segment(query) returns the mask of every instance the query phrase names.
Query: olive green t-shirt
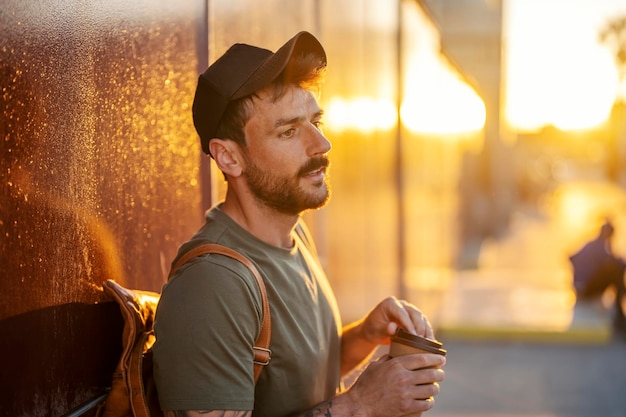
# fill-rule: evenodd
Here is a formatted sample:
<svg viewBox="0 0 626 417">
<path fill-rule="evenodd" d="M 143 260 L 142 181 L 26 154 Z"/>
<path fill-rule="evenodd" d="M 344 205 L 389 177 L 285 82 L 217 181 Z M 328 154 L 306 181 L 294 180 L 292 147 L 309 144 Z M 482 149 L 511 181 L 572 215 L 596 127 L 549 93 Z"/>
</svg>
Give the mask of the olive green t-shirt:
<svg viewBox="0 0 626 417">
<path fill-rule="evenodd" d="M 257 266 L 266 285 L 272 320 L 271 361 L 263 370 L 255 388 L 253 378 L 253 347 L 260 330 L 262 311 L 260 293 L 254 278 L 247 268 L 233 259 L 217 254 L 204 255 L 191 261 L 179 269 L 163 289 L 155 320 L 156 342 L 154 346 L 155 376 L 161 405 L 164 410 L 253 410 L 253 416 L 280 417 L 303 411 L 335 394 L 340 385 L 340 339 L 341 323 L 334 295 L 320 265 L 312 242 L 302 222 L 298 223 L 292 250 L 268 245 L 251 235 L 220 210 L 219 206 L 207 212 L 205 224 L 191 240 L 182 246 L 179 255 L 200 244 L 212 242 L 233 248 L 245 255 Z"/>
</svg>

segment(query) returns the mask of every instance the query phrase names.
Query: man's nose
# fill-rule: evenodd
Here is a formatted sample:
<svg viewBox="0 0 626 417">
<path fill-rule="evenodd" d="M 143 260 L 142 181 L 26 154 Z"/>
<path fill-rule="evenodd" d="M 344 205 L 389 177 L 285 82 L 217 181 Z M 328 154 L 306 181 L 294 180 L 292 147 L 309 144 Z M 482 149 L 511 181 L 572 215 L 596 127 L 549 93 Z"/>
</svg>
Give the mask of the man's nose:
<svg viewBox="0 0 626 417">
<path fill-rule="evenodd" d="M 310 141 L 311 141 L 309 149 L 311 155 L 315 155 L 326 154 L 331 150 L 332 146 L 330 142 L 319 128 L 311 124 L 311 137 Z"/>
</svg>

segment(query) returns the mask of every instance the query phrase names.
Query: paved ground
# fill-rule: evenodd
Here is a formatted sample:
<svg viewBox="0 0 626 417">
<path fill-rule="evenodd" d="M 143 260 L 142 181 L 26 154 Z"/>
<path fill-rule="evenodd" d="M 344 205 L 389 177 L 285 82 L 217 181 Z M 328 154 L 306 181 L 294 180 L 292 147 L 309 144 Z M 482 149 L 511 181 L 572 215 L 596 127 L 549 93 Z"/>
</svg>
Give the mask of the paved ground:
<svg viewBox="0 0 626 417">
<path fill-rule="evenodd" d="M 626 342 L 622 338 L 603 345 L 554 344 L 515 342 L 443 341 L 449 353 L 446 368 L 446 379 L 441 386 L 442 390 L 436 401 L 435 408 L 423 415 L 431 417 L 626 417 Z"/>
</svg>

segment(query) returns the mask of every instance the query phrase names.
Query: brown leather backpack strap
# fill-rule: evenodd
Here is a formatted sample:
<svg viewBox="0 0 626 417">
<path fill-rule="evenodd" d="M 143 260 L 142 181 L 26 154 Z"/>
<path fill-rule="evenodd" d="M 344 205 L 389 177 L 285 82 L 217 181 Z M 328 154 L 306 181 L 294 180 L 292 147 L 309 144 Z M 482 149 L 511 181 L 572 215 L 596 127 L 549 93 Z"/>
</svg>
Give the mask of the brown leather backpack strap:
<svg viewBox="0 0 626 417">
<path fill-rule="evenodd" d="M 127 385 L 129 389 L 128 393 L 133 414 L 133 417 L 152 417 L 148 405 L 145 400 L 145 391 L 143 375 L 143 360 L 144 348 L 150 337 L 154 338 L 152 332 L 144 332 L 139 337 L 133 348 L 133 352 L 128 363 Z"/>
<path fill-rule="evenodd" d="M 254 376 L 255 384 L 258 379 L 264 366 L 269 364 L 271 357 L 270 345 L 271 335 L 271 320 L 269 304 L 265 285 L 261 276 L 257 268 L 250 260 L 240 253 L 233 249 L 217 244 L 210 243 L 201 245 L 194 248 L 180 257 L 171 270 L 168 279 L 172 276 L 177 269 L 184 264 L 195 257 L 207 254 L 214 253 L 227 256 L 238 261 L 246 266 L 252 273 L 258 285 L 260 291 L 262 302 L 262 310 L 263 314 L 260 333 L 255 343 L 254 350 Z"/>
</svg>

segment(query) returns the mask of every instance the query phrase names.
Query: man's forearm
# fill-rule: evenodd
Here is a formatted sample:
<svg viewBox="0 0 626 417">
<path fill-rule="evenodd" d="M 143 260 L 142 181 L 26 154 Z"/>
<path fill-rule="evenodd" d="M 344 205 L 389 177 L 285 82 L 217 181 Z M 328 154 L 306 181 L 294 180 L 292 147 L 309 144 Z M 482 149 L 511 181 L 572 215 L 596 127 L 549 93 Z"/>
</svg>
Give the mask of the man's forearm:
<svg viewBox="0 0 626 417">
<path fill-rule="evenodd" d="M 344 327 L 342 331 L 341 344 L 341 374 L 344 376 L 365 360 L 377 346 L 377 344 L 367 340 L 362 333 L 362 321 L 358 321 Z"/>
<path fill-rule="evenodd" d="M 253 412 L 246 410 L 177 410 L 175 411 L 165 411 L 164 413 L 165 417 L 249 417 Z"/>
<path fill-rule="evenodd" d="M 292 417 L 348 417 L 356 415 L 351 411 L 351 407 L 346 405 L 344 401 L 338 400 L 336 405 L 334 400 L 328 400 L 320 403 L 303 413 L 291 416 Z M 253 413 L 250 411 L 224 410 L 179 410 L 177 411 L 165 411 L 165 417 L 248 417 Z"/>
</svg>

